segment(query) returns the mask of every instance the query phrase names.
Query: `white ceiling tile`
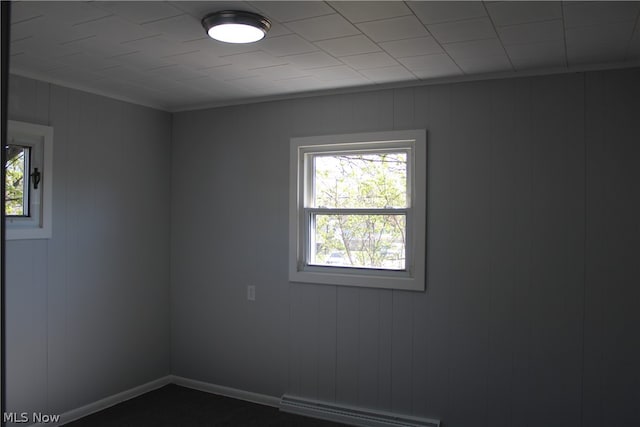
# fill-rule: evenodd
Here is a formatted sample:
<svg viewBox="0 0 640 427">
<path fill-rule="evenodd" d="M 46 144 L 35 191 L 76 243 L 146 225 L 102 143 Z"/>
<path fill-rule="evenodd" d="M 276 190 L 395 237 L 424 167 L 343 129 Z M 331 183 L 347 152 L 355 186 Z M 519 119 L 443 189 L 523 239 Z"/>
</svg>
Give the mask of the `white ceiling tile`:
<svg viewBox="0 0 640 427">
<path fill-rule="evenodd" d="M 330 3 L 332 7 L 353 23 L 357 23 L 409 15 L 413 13 L 403 2 L 395 1 L 334 1 Z"/>
<path fill-rule="evenodd" d="M 122 44 L 152 56 L 164 57 L 177 54 L 190 52 L 194 50 L 186 44 L 172 41 L 162 36 L 156 36 L 154 37 L 149 37 L 132 41 L 124 42 Z"/>
<path fill-rule="evenodd" d="M 310 76 L 310 72 L 306 72 L 288 64 L 284 65 L 277 65 L 277 66 L 261 68 L 253 71 L 258 72 L 261 77 L 274 81 L 277 81 L 285 79 L 297 78 L 306 76 Z"/>
<path fill-rule="evenodd" d="M 563 2 L 565 27 L 570 28 L 629 21 L 634 21 L 640 10 L 640 2 L 634 1 L 591 1 L 579 3 Z"/>
<path fill-rule="evenodd" d="M 393 82 L 417 80 L 415 76 L 405 68 L 399 65 L 390 67 L 361 70 L 361 73 L 366 77 L 376 83 L 389 83 Z"/>
<path fill-rule="evenodd" d="M 569 66 L 586 62 L 595 63 L 620 60 L 625 56 L 628 45 L 632 37 L 634 22 L 621 22 L 614 24 L 573 28 L 566 31 L 566 43 L 568 60 Z"/>
<path fill-rule="evenodd" d="M 249 69 L 267 67 L 286 64 L 286 62 L 280 58 L 275 57 L 261 51 L 250 52 L 225 56 L 224 59 L 229 61 L 231 64 Z"/>
<path fill-rule="evenodd" d="M 510 45 L 504 45 L 507 53 L 515 69 L 520 70 L 539 68 L 562 67 L 566 65 L 565 49 L 563 41 L 548 41 L 544 42 Z"/>
<path fill-rule="evenodd" d="M 10 46 L 10 52 L 14 54 L 22 52 L 26 52 L 31 55 L 40 57 L 47 59 L 59 57 L 75 53 L 82 51 L 77 46 L 71 45 L 61 45 L 42 36 L 30 36 L 30 37 L 12 42 Z"/>
<path fill-rule="evenodd" d="M 484 17 L 486 16 L 486 12 L 482 2 L 478 1 L 411 1 L 406 3 L 415 13 L 418 18 L 425 24 L 432 24 Z"/>
<path fill-rule="evenodd" d="M 173 55 L 162 58 L 168 61 L 183 64 L 196 70 L 206 68 L 230 64 L 231 62 L 227 59 L 219 57 L 205 50 L 198 50 L 190 52 Z"/>
<path fill-rule="evenodd" d="M 427 55 L 403 58 L 399 60 L 400 62 L 414 74 L 420 78 L 431 78 L 460 75 L 462 72 L 452 59 L 446 54 L 435 54 L 431 55 Z"/>
<path fill-rule="evenodd" d="M 256 77 L 259 75 L 259 71 L 249 70 L 245 67 L 237 66 L 239 65 L 229 64 L 231 65 L 218 66 L 200 70 L 200 71 L 205 72 L 212 77 L 221 80 L 226 81 L 249 77 Z"/>
<path fill-rule="evenodd" d="M 127 54 L 114 56 L 107 59 L 115 61 L 120 64 L 142 70 L 152 69 L 168 65 L 176 64 L 175 60 L 168 58 L 164 58 L 153 55 L 149 55 L 143 52 L 135 52 Z"/>
<path fill-rule="evenodd" d="M 494 38 L 496 37 L 496 33 L 489 18 L 475 19 L 460 21 L 428 25 L 428 29 L 435 39 L 442 43 L 448 43 L 475 40 Z"/>
<path fill-rule="evenodd" d="M 330 54 L 337 57 L 373 52 L 380 51 L 380 48 L 368 38 L 362 35 L 355 36 L 317 42 L 316 45 Z"/>
<path fill-rule="evenodd" d="M 561 19 L 549 21 L 499 27 L 498 30 L 499 37 L 504 45 L 510 44 L 531 43 L 564 40 L 564 30 Z"/>
<path fill-rule="evenodd" d="M 11 24 L 13 25 L 17 23 L 33 19 L 42 15 L 42 13 L 34 8 L 34 7 L 30 4 L 34 2 L 13 2 L 11 8 Z"/>
<path fill-rule="evenodd" d="M 396 58 L 400 58 L 414 56 L 428 55 L 443 52 L 442 48 L 431 36 L 425 37 L 393 41 L 378 44 L 387 52 Z"/>
<path fill-rule="evenodd" d="M 360 33 L 358 29 L 341 16 L 337 14 L 323 16 L 290 22 L 286 24 L 288 28 L 310 41 L 317 41 L 355 35 Z"/>
<path fill-rule="evenodd" d="M 67 43 L 63 46 L 81 50 L 84 52 L 89 52 L 97 56 L 108 57 L 130 53 L 135 52 L 135 49 L 129 46 L 118 43 L 113 43 L 109 38 L 103 38 L 100 34 L 99 36 L 79 40 Z"/>
<path fill-rule="evenodd" d="M 336 12 L 324 2 L 314 1 L 274 1 L 258 1 L 251 4 L 261 11 L 267 18 L 282 22 L 286 22 L 332 14 Z"/>
<path fill-rule="evenodd" d="M 11 41 L 17 41 L 30 36 L 34 36 L 40 38 L 46 38 L 49 43 L 63 43 L 68 41 L 82 39 L 96 34 L 93 30 L 86 28 L 81 28 L 48 20 L 43 17 L 40 17 L 29 20 L 23 21 L 19 23 L 11 25 Z"/>
<path fill-rule="evenodd" d="M 247 77 L 245 78 L 241 78 L 228 83 L 238 86 L 240 86 L 249 92 L 252 96 L 260 96 L 270 94 L 276 92 L 277 86 L 273 81 L 267 80 L 262 77 Z"/>
<path fill-rule="evenodd" d="M 343 65 L 343 66 L 330 67 L 326 68 L 309 70 L 314 76 L 323 81 L 332 81 L 346 79 L 358 79 L 363 78 L 361 74 L 349 67 Z"/>
<path fill-rule="evenodd" d="M 26 71 L 32 73 L 38 73 L 60 67 L 60 64 L 53 59 L 46 59 L 40 56 L 23 53 L 23 52 L 10 55 L 10 70 L 13 74 L 19 71 Z"/>
<path fill-rule="evenodd" d="M 306 92 L 325 89 L 328 88 L 327 82 L 323 82 L 312 76 L 305 76 L 296 78 L 286 79 L 275 82 L 278 86 L 280 90 L 288 93 L 295 92 Z"/>
<path fill-rule="evenodd" d="M 71 25 L 94 20 L 111 15 L 111 13 L 95 6 L 91 3 L 68 1 L 39 1 L 35 2 L 31 2 L 30 6 L 44 15 L 49 19 L 53 19 L 57 22 Z"/>
<path fill-rule="evenodd" d="M 435 78 L 486 72 L 558 67 L 568 70 L 575 65 L 640 59 L 640 2 L 429 2 L 282 2 L 186 1 L 164 2 L 25 2 L 13 3 L 11 71 L 109 92 L 131 99 L 154 101 L 155 105 L 183 106 L 260 96 L 363 85 L 382 82 Z M 208 39 L 199 21 L 208 13 L 231 8 L 265 13 L 272 21 L 272 29 L 263 41 L 249 45 L 226 44 Z M 431 27 L 434 37 L 425 27 Z"/>
<path fill-rule="evenodd" d="M 269 38 L 262 41 L 259 45 L 260 49 L 274 56 L 281 56 L 292 55 L 316 51 L 319 49 L 295 34 L 278 37 Z"/>
<path fill-rule="evenodd" d="M 93 71 L 107 68 L 119 65 L 119 61 L 81 52 L 59 57 L 55 60 L 63 65 Z"/>
<path fill-rule="evenodd" d="M 163 35 L 168 39 L 181 42 L 199 39 L 205 37 L 206 33 L 199 20 L 187 14 L 183 14 L 181 15 L 145 24 L 142 26 L 150 32 Z"/>
<path fill-rule="evenodd" d="M 99 70 L 95 71 L 95 74 L 102 76 L 109 79 L 115 79 L 123 81 L 136 82 L 141 82 L 147 79 L 147 73 L 137 68 L 136 68 L 124 65 L 117 67 L 112 67 L 107 69 Z"/>
<path fill-rule="evenodd" d="M 422 24 L 414 15 L 362 23 L 357 25 L 360 30 L 371 38 L 375 42 L 380 42 L 428 36 L 429 34 Z"/>
<path fill-rule="evenodd" d="M 213 78 L 209 76 L 193 79 L 192 79 L 179 82 L 180 84 L 212 95 L 225 97 L 238 96 L 238 90 L 227 83 Z"/>
<path fill-rule="evenodd" d="M 272 37 L 278 37 L 283 35 L 292 34 L 292 31 L 290 30 L 282 24 L 278 22 L 274 21 L 271 21 L 271 27 L 266 36 L 264 40 L 265 40 Z M 257 42 L 260 43 L 262 42 Z"/>
<path fill-rule="evenodd" d="M 506 54 L 501 55 L 481 56 L 465 57 L 457 58 L 456 62 L 461 69 L 467 74 L 478 74 L 494 72 L 503 72 L 512 71 L 513 68 Z"/>
<path fill-rule="evenodd" d="M 504 50 L 498 39 L 488 39 L 486 40 L 471 41 L 447 44 L 443 46 L 445 50 L 456 62 L 458 58 L 486 56 L 499 56 L 504 54 Z"/>
<path fill-rule="evenodd" d="M 119 16 L 131 22 L 138 24 L 155 21 L 183 14 L 183 11 L 174 7 L 170 4 L 164 1 L 98 1 L 93 3 L 108 12 Z"/>
<path fill-rule="evenodd" d="M 127 21 L 117 16 L 109 16 L 104 18 L 93 21 L 75 25 L 73 28 L 79 30 L 86 31 L 92 34 L 99 34 L 105 38 L 109 38 L 112 43 L 118 43 L 150 37 L 159 34 L 151 29 L 147 29 L 144 27 Z"/>
<path fill-rule="evenodd" d="M 510 25 L 551 20 L 562 19 L 562 7 L 560 1 L 502 1 L 500 2 L 485 2 L 488 12 L 496 26 Z"/>
<path fill-rule="evenodd" d="M 188 51 L 201 50 L 206 51 L 216 56 L 224 56 L 250 52 L 259 50 L 259 44 L 254 43 L 248 44 L 235 44 L 219 42 L 208 37 L 203 37 L 203 38 L 181 43 L 186 47 Z"/>
<path fill-rule="evenodd" d="M 158 76 L 172 80 L 176 81 L 187 80 L 196 78 L 201 77 L 205 77 L 207 74 L 199 72 L 188 67 L 181 65 L 168 65 L 170 66 L 161 67 L 147 71 L 148 75 L 153 76 Z"/>
<path fill-rule="evenodd" d="M 301 69 L 305 69 L 327 67 L 341 65 L 341 62 L 334 58 L 334 57 L 323 52 L 314 52 L 312 53 L 308 53 L 281 57 L 281 59 L 292 64 Z"/>
<path fill-rule="evenodd" d="M 357 70 L 395 66 L 400 65 L 390 56 L 384 52 L 377 52 L 371 53 L 351 56 L 341 57 L 341 61 L 356 70 Z"/>
</svg>

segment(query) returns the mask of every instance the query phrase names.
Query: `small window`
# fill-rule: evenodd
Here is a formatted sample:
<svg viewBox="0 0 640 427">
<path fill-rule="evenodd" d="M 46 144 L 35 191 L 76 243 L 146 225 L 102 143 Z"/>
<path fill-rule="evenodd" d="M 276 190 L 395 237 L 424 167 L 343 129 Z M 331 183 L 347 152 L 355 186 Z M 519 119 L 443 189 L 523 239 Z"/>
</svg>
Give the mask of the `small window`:
<svg viewBox="0 0 640 427">
<path fill-rule="evenodd" d="M 7 239 L 38 239 L 51 237 L 52 156 L 53 148 L 53 131 L 51 127 L 13 121 L 9 120 L 7 128 L 7 136 L 5 172 L 5 209 L 6 233 Z"/>
<path fill-rule="evenodd" d="M 290 281 L 397 289 L 424 290 L 426 206 L 426 131 L 395 131 L 292 139 L 291 148 Z"/>
</svg>

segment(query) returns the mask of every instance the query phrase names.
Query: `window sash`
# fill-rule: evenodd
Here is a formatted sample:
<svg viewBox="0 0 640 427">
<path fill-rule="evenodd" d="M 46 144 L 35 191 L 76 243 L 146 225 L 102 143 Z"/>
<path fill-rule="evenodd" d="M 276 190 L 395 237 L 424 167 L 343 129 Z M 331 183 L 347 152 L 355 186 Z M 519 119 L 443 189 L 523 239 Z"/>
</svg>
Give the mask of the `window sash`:
<svg viewBox="0 0 640 427">
<path fill-rule="evenodd" d="M 7 151 L 9 147 L 17 147 L 21 149 L 23 157 L 22 161 L 23 167 L 22 188 L 23 194 L 22 199 L 22 214 L 10 214 L 5 211 L 5 216 L 8 218 L 27 218 L 31 217 L 31 170 L 33 166 L 31 159 L 33 146 L 20 142 L 16 143 L 12 140 L 7 146 Z M 7 190 L 5 190 L 4 196 L 6 201 L 7 194 Z M 7 167 L 5 164 L 5 171 Z"/>
<path fill-rule="evenodd" d="M 412 203 L 414 156 L 414 152 L 413 147 L 414 141 L 388 141 L 384 142 L 373 142 L 357 144 L 352 143 L 338 144 L 327 146 L 311 146 L 300 149 L 300 170 L 301 174 L 299 178 L 303 184 L 300 188 L 302 193 L 300 198 L 303 202 L 304 208 L 315 207 L 315 164 L 314 159 L 319 156 L 338 155 L 343 154 L 347 155 L 368 154 L 401 153 L 406 153 L 407 158 L 406 171 L 406 208 L 410 208 Z M 407 145 L 398 146 L 398 142 L 406 142 Z M 359 145 L 364 146 L 363 148 L 354 148 Z"/>
<path fill-rule="evenodd" d="M 348 274 L 360 274 L 368 272 L 384 272 L 385 275 L 396 276 L 410 276 L 413 268 L 413 232 L 413 220 L 412 209 L 408 208 L 385 208 L 387 209 L 373 208 L 366 209 L 358 208 L 305 208 L 301 210 L 300 223 L 304 225 L 299 236 L 299 246 L 302 250 L 301 258 L 298 267 L 305 271 L 327 272 L 336 271 Z M 405 239 L 404 250 L 405 256 L 404 269 L 390 269 L 370 267 L 335 267 L 310 263 L 312 252 L 312 246 L 314 242 L 312 238 L 313 234 L 312 229 L 314 216 L 319 214 L 324 215 L 403 215 L 405 218 Z"/>
</svg>

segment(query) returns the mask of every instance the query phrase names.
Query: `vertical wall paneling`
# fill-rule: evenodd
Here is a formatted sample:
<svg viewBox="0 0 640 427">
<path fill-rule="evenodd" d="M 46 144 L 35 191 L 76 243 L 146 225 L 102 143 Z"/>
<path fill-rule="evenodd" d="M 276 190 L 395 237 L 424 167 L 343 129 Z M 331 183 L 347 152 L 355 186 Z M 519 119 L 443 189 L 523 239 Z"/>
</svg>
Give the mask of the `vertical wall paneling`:
<svg viewBox="0 0 640 427">
<path fill-rule="evenodd" d="M 241 366 L 245 359 L 233 356 L 240 348 L 277 354 L 269 368 L 284 379 L 270 388 L 276 396 L 285 393 L 441 419 L 446 426 L 511 425 L 587 426 L 615 419 L 618 425 L 634 425 L 637 414 L 629 402 L 637 396 L 638 368 L 631 362 L 639 350 L 629 325 L 639 324 L 629 302 L 637 300 L 637 266 L 636 257 L 637 178 L 630 160 L 637 158 L 638 121 L 632 118 L 637 111 L 638 69 L 623 71 L 484 81 L 315 97 L 174 114 L 173 144 L 172 293 L 173 373 L 255 391 L 263 389 L 266 378 L 255 365 Z M 394 128 L 426 128 L 428 137 L 427 285 L 424 293 L 291 284 L 286 279 L 288 139 L 294 136 L 385 130 Z M 246 277 L 258 277 L 270 299 L 255 301 L 261 316 L 279 319 L 261 324 L 265 338 L 259 346 L 243 333 L 246 300 L 234 297 L 239 288 L 244 296 Z M 247 215 L 219 204 L 219 196 L 224 194 L 226 202 L 247 208 L 251 199 L 269 216 L 265 227 L 245 224 Z M 229 253 L 258 254 L 255 247 L 271 247 L 252 274 Z M 252 129 L 235 129 L 249 117 L 268 129 L 260 139 Z M 209 170 L 210 174 L 193 173 L 194 163 Z M 215 194 L 209 201 L 190 195 Z"/>
<path fill-rule="evenodd" d="M 427 256 L 427 276 L 426 291 L 423 297 L 416 299 L 415 315 L 415 344 L 414 369 L 418 369 L 414 378 L 414 413 L 424 416 L 444 417 L 450 406 L 449 386 L 450 370 L 450 312 L 451 276 L 454 263 L 453 248 L 451 236 L 454 226 L 452 222 L 452 155 L 451 134 L 454 124 L 451 97 L 452 86 L 446 85 L 416 89 L 416 127 L 427 128 L 428 158 Z M 423 370 L 423 376 L 418 375 Z"/>
<path fill-rule="evenodd" d="M 637 303 L 640 299 L 640 291 L 637 285 L 640 272 L 638 261 L 640 254 L 640 229 L 637 224 L 640 213 L 640 174 L 635 162 L 640 154 L 638 143 L 640 128 L 638 117 L 640 92 L 637 70 L 622 70 L 614 72 L 589 74 L 586 81 L 587 201 L 586 208 L 587 214 L 585 316 L 582 419 L 585 426 L 595 426 L 599 422 L 629 426 L 640 423 L 640 410 L 637 403 L 640 398 L 640 369 L 637 362 L 640 357 L 640 343 L 637 332 L 640 319 Z"/>
<path fill-rule="evenodd" d="M 579 394 L 575 384 L 579 379 L 579 367 L 581 339 L 579 324 L 581 318 L 583 261 L 584 197 L 582 182 L 584 175 L 584 153 L 581 135 L 583 126 L 582 113 L 582 101 L 573 91 L 573 86 L 582 86 L 581 77 L 555 76 L 532 81 L 532 130 L 535 140 L 532 153 L 533 179 L 532 184 L 533 212 L 532 269 L 529 308 L 533 320 L 531 342 L 528 356 L 530 369 L 530 390 L 540 397 L 547 410 L 546 415 L 530 413 L 529 420 L 541 422 L 551 416 L 562 425 L 577 425 L 579 410 Z"/>
<path fill-rule="evenodd" d="M 6 241 L 6 302 L 6 382 L 7 386 L 6 405 L 20 411 L 28 411 L 32 408 L 47 408 L 47 377 L 46 373 L 47 353 L 47 242 L 42 240 Z M 49 125 L 49 88 L 47 84 L 33 80 L 9 78 L 8 119 Z"/>
<path fill-rule="evenodd" d="M 61 413 L 67 398 L 66 348 L 64 344 L 67 339 L 67 236 L 67 168 L 59 166 L 68 164 L 66 142 L 70 137 L 69 91 L 54 85 L 51 91 L 51 123 L 55 124 L 54 163 L 56 165 L 53 191 L 55 195 L 52 215 L 54 219 L 52 232 L 53 238 L 49 243 L 48 257 L 47 262 L 49 270 L 48 289 L 48 308 L 47 330 L 48 341 L 47 384 L 48 410 L 54 413 Z"/>
<path fill-rule="evenodd" d="M 412 389 L 413 349 L 413 339 L 414 329 L 412 307 L 412 293 L 405 291 L 393 291 L 392 300 L 392 326 L 391 379 L 391 407 L 393 411 L 409 414 L 412 413 Z"/>
<path fill-rule="evenodd" d="M 10 411 L 63 413 L 169 374 L 168 301 L 169 279 L 169 191 L 170 177 L 168 173 L 171 118 L 169 114 L 21 77 L 11 76 L 9 115 L 11 119 L 50 125 L 54 128 L 54 160 L 53 235 L 51 239 L 15 241 L 7 243 L 8 324 L 7 397 Z"/>
<path fill-rule="evenodd" d="M 518 126 L 522 112 L 518 107 L 518 88 L 523 84 L 519 81 L 508 80 L 495 82 L 492 89 L 491 116 L 491 160 L 490 164 L 492 228 L 492 234 L 490 243 L 492 280 L 488 289 L 489 299 L 488 372 L 487 395 L 487 424 L 493 426 L 511 426 L 513 406 L 512 390 L 514 386 L 512 378 L 513 366 L 513 343 L 518 330 L 513 320 L 515 315 L 515 292 L 517 281 L 517 267 L 519 263 L 529 261 L 525 258 L 519 258 L 517 233 L 518 221 L 522 216 L 522 208 L 518 203 L 518 194 L 527 178 L 527 159 L 522 156 L 523 136 L 518 134 Z"/>
<path fill-rule="evenodd" d="M 336 316 L 337 328 L 336 351 L 336 401 L 357 406 L 359 398 L 359 358 L 360 354 L 359 347 L 360 343 L 359 336 L 360 332 L 359 315 L 360 305 L 359 288 L 337 287 L 337 311 Z"/>
<path fill-rule="evenodd" d="M 380 380 L 379 376 L 380 342 L 380 329 L 379 324 L 380 314 L 380 303 L 379 292 L 372 289 L 358 289 L 358 297 L 359 317 L 357 321 L 359 330 L 358 337 L 358 351 L 356 368 L 358 376 L 358 395 L 357 405 L 363 407 L 375 408 L 379 407 L 379 396 Z"/>
</svg>

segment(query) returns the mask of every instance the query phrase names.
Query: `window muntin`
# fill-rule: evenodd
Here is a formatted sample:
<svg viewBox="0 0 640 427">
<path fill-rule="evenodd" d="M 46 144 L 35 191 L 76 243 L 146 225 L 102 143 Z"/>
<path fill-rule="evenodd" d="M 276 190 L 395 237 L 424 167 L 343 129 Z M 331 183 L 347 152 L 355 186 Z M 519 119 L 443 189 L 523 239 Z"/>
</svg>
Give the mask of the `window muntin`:
<svg viewBox="0 0 640 427">
<path fill-rule="evenodd" d="M 290 277 L 291 281 L 398 289 L 424 290 L 426 207 L 426 134 L 424 130 L 412 131 L 397 131 L 315 137 L 291 138 Z"/>
</svg>

